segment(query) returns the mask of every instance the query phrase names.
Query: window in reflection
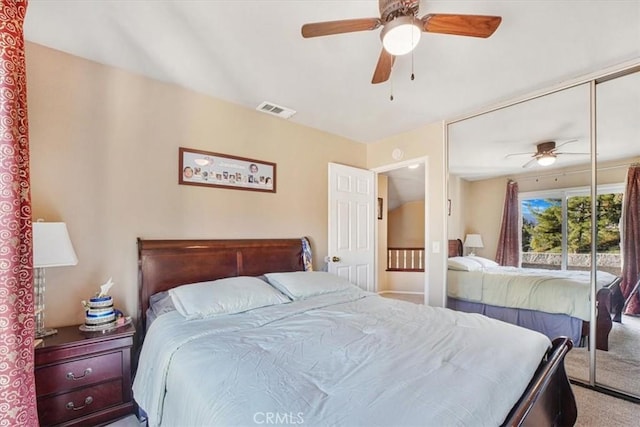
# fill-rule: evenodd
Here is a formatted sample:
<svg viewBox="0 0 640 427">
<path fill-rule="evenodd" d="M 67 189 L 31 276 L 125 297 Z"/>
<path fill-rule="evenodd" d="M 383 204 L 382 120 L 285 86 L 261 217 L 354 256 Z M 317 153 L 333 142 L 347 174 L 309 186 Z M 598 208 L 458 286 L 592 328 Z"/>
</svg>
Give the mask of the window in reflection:
<svg viewBox="0 0 640 427">
<path fill-rule="evenodd" d="M 546 198 L 536 197 L 521 199 L 522 232 L 521 259 L 522 267 L 529 268 L 558 269 L 562 268 L 562 232 L 563 228 L 562 199 L 556 198 Z"/>
<path fill-rule="evenodd" d="M 554 270 L 578 270 L 589 271 L 591 267 L 591 198 L 588 187 L 582 190 L 558 191 L 545 195 L 528 196 L 522 194 L 521 201 L 521 252 L 522 268 L 540 268 Z M 622 209 L 623 185 L 613 187 L 609 186 L 605 191 L 599 193 L 597 198 L 598 214 L 597 266 L 598 270 L 606 271 L 619 276 L 621 267 L 620 244 L 620 222 Z"/>
</svg>

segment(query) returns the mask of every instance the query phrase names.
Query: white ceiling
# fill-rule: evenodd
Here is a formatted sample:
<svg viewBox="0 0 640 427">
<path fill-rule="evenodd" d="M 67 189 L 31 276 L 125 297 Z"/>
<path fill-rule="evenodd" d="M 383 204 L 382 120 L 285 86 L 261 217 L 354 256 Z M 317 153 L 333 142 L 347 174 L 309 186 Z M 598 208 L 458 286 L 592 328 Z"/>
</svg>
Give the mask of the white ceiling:
<svg viewBox="0 0 640 427">
<path fill-rule="evenodd" d="M 414 165 L 416 167 L 403 167 L 395 169 L 382 173 L 388 177 L 388 201 L 383 208 L 388 210 L 392 210 L 406 203 L 416 201 L 425 200 L 425 165 L 423 161 Z"/>
<path fill-rule="evenodd" d="M 494 35 L 488 39 L 424 33 L 412 59 L 416 80 L 410 81 L 412 56 L 397 57 L 390 82 L 374 86 L 370 83 L 381 47 L 379 30 L 306 39 L 299 34 L 302 24 L 311 22 L 379 16 L 377 1 L 269 1 L 229 1 L 149 0 L 145 1 L 69 0 L 30 0 L 27 11 L 24 36 L 29 41 L 186 88 L 254 109 L 264 100 L 297 110 L 291 121 L 368 144 L 433 122 L 459 117 L 485 107 L 621 63 L 640 60 L 640 0 L 616 0 L 421 1 L 419 16 L 429 13 L 457 13 L 499 15 L 504 19 Z M 529 122 L 525 128 L 500 116 L 495 117 L 503 127 L 509 124 L 520 132 L 499 135 L 489 133 L 469 144 L 505 145 L 505 140 L 521 142 L 509 148 L 515 152 L 532 150 L 538 140 L 582 138 L 587 134 L 582 123 L 555 122 L 546 134 Z M 500 156 L 485 147 L 471 157 L 477 165 L 482 154 L 494 159 Z M 472 133 L 498 128 L 494 120 L 487 120 Z M 572 150 L 582 150 L 580 142 L 570 144 Z M 562 108 L 570 109 L 572 100 Z"/>
<path fill-rule="evenodd" d="M 538 172 L 590 164 L 590 87 L 588 83 L 577 86 L 451 124 L 449 128 L 450 173 L 472 180 L 531 172 Z M 640 72 L 596 84 L 595 100 L 597 158 L 599 162 L 610 162 L 640 156 Z M 569 154 L 560 154 L 553 166 L 545 167 L 532 163 L 526 169 L 522 167 L 532 159 L 531 155 L 505 157 L 513 153 L 534 153 L 536 144 L 550 140 L 557 141 L 557 145 L 567 142 L 556 151 L 563 153 L 587 153 L 583 155 Z"/>
<path fill-rule="evenodd" d="M 500 15 L 504 19 L 495 34 L 488 39 L 424 33 L 414 55 L 415 81 L 410 81 L 411 56 L 398 57 L 392 75 L 392 83 L 374 85 L 370 83 L 381 47 L 379 30 L 305 39 L 300 34 L 301 25 L 309 22 L 379 16 L 377 1 L 268 1 L 229 1 L 149 0 L 145 1 L 69 0 L 30 0 L 27 11 L 24 34 L 27 40 L 105 64 L 121 68 L 252 108 L 266 100 L 298 111 L 291 121 L 316 128 L 362 142 L 371 142 L 436 121 L 455 117 L 478 108 L 603 68 L 640 57 L 640 0 L 509 1 L 422 1 L 419 16 L 432 12 Z M 392 85 L 395 100 L 389 100 Z"/>
</svg>

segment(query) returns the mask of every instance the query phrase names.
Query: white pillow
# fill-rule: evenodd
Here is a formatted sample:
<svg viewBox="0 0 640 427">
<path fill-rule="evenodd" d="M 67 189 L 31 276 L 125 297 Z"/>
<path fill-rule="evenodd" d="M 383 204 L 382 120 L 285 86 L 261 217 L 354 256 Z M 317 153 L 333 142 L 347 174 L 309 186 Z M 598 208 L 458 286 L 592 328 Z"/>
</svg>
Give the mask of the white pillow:
<svg viewBox="0 0 640 427">
<path fill-rule="evenodd" d="M 293 300 L 301 300 L 312 296 L 354 289 L 359 289 L 345 278 L 326 272 L 318 271 L 298 271 L 296 272 L 272 273 L 265 274 L 269 283 Z"/>
<path fill-rule="evenodd" d="M 205 318 L 212 316 L 243 312 L 261 307 L 289 302 L 288 298 L 264 281 L 254 277 L 241 276 L 184 285 L 171 289 L 169 293 L 177 311 L 188 320 Z"/>
<path fill-rule="evenodd" d="M 469 258 L 479 263 L 483 268 L 487 268 L 499 266 L 500 265 L 496 262 L 492 260 L 486 258 L 475 256 L 469 256 L 466 258 Z"/>
<path fill-rule="evenodd" d="M 483 269 L 482 265 L 478 262 L 474 260 L 469 257 L 452 257 L 448 259 L 448 269 L 452 270 L 467 271 L 478 271 Z"/>
</svg>

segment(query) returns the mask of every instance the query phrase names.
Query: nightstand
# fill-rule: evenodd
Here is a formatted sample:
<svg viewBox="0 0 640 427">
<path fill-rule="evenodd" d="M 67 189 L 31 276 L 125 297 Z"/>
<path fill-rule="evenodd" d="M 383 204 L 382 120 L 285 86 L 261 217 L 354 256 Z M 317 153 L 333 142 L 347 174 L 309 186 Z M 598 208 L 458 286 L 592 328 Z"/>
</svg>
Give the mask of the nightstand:
<svg viewBox="0 0 640 427">
<path fill-rule="evenodd" d="M 134 407 L 131 388 L 131 351 L 135 329 L 131 324 L 108 332 L 81 332 L 77 326 L 60 327 L 57 334 L 45 338 L 35 349 L 35 375 L 39 421 L 42 426 L 55 425 L 71 426 L 76 425 L 98 425 L 132 413 Z"/>
</svg>

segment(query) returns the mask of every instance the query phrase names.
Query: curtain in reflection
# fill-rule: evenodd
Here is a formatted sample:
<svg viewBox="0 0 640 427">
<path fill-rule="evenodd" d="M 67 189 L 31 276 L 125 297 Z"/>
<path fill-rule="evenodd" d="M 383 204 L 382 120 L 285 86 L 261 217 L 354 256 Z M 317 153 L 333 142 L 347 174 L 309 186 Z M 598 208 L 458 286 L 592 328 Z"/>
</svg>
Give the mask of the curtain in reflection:
<svg viewBox="0 0 640 427">
<path fill-rule="evenodd" d="M 518 183 L 509 179 L 507 185 L 502 222 L 496 257 L 496 262 L 503 266 L 519 266 L 519 255 L 520 251 L 519 244 L 519 220 L 518 197 Z"/>
<path fill-rule="evenodd" d="M 636 285 L 640 279 L 640 169 L 640 165 L 634 164 L 629 168 L 628 172 L 623 205 L 623 216 L 622 237 L 623 263 L 621 289 L 624 297 L 628 299 L 625 312 L 627 314 L 640 314 L 640 297 L 637 291 Z"/>
</svg>

